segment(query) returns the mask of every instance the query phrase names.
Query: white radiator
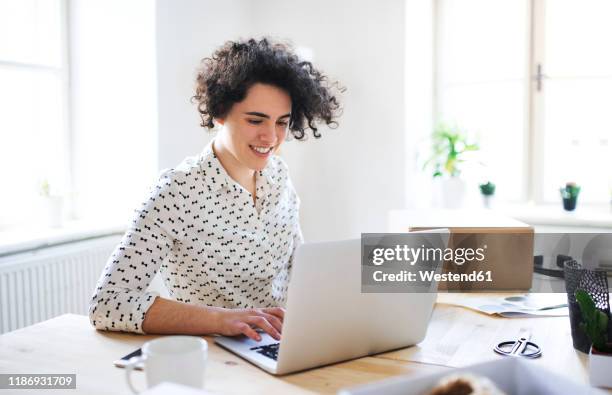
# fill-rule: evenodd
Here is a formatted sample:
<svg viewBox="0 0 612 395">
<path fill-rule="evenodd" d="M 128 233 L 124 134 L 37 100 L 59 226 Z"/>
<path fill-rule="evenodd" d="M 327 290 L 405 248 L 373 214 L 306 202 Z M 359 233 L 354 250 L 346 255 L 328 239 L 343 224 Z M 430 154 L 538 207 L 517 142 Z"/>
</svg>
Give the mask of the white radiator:
<svg viewBox="0 0 612 395">
<path fill-rule="evenodd" d="M 89 301 L 107 260 L 120 240 L 122 235 L 112 235 L 89 240 L 69 243 L 6 256 L 0 258 L 0 333 L 11 331 L 66 313 L 87 314 Z"/>
</svg>

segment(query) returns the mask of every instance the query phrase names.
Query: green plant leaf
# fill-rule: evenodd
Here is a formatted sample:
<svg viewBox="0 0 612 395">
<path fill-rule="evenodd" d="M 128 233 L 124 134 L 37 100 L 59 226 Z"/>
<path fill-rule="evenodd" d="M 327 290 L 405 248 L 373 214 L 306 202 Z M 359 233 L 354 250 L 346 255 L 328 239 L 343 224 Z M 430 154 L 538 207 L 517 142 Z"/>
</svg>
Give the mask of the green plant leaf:
<svg viewBox="0 0 612 395">
<path fill-rule="evenodd" d="M 608 323 L 608 316 L 604 313 L 598 310 L 597 312 L 596 310 L 596 315 L 597 321 L 596 325 L 598 328 L 602 328 L 607 329 Z"/>
<path fill-rule="evenodd" d="M 479 184 L 479 188 L 482 194 L 486 196 L 490 196 L 494 195 L 496 187 L 495 184 L 490 181 L 486 182 L 488 183 Z"/>
<path fill-rule="evenodd" d="M 580 289 L 575 292 L 575 296 L 578 303 L 585 319 L 592 319 L 596 310 L 596 306 L 591 297 L 586 291 Z"/>
<path fill-rule="evenodd" d="M 595 349 L 606 353 L 609 349 L 606 343 L 607 334 L 608 318 L 607 314 L 604 313 L 597 309 L 595 303 L 590 295 L 585 290 L 576 290 L 575 296 L 581 310 L 583 321 L 579 326 L 585 333 L 591 341 Z"/>
<path fill-rule="evenodd" d="M 456 176 L 461 173 L 460 164 L 464 162 L 462 155 L 468 151 L 475 151 L 479 149 L 479 145 L 473 142 L 468 142 L 467 138 L 463 132 L 455 126 L 451 127 L 443 123 L 437 126 L 432 133 L 431 152 L 431 157 L 424 163 L 423 168 L 434 167 L 433 177 L 440 176 L 445 173 L 451 176 Z"/>
</svg>

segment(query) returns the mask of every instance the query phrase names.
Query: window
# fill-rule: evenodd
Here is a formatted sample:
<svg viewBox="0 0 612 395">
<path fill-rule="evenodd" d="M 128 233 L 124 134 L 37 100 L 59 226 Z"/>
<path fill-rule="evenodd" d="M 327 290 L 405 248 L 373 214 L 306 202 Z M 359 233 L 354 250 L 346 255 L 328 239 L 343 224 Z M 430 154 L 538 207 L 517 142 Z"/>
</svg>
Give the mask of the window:
<svg viewBox="0 0 612 395">
<path fill-rule="evenodd" d="M 612 152 L 611 148 L 612 126 L 609 120 L 609 109 L 612 102 L 612 53 L 609 49 L 612 35 L 612 3 L 607 0 L 565 0 L 541 2 L 534 11 L 540 23 L 534 29 L 536 55 L 534 60 L 540 67 L 541 90 L 535 94 L 536 106 L 536 128 L 544 144 L 538 147 L 536 156 L 541 158 L 539 182 L 543 190 L 535 192 L 545 200 L 559 199 L 555 187 L 567 179 L 575 180 L 582 185 L 581 198 L 586 201 L 601 201 L 610 199 L 610 184 L 612 173 Z"/>
<path fill-rule="evenodd" d="M 65 3 L 61 0 L 21 0 L 0 2 L 0 90 L 0 174 L 4 192 L 0 195 L 0 227 L 23 223 L 35 216 L 36 200 L 41 183 L 46 180 L 50 185 L 51 193 L 65 192 L 69 186 L 69 140 L 67 124 L 67 100 L 68 82 L 65 30 Z"/>
<path fill-rule="evenodd" d="M 479 169 L 479 178 L 491 178 L 498 186 L 496 193 L 505 201 L 559 202 L 558 188 L 567 181 L 574 181 L 582 186 L 581 201 L 586 202 L 609 202 L 611 195 L 612 177 L 611 124 L 607 120 L 607 108 L 612 100 L 612 54 L 607 49 L 612 27 L 608 22 L 612 14 L 612 4 L 605 0 L 518 0 L 437 0 L 436 5 L 436 60 L 435 103 L 436 121 L 452 122 L 479 137 L 484 168 Z"/>
<path fill-rule="evenodd" d="M 0 229 L 11 230 L 16 227 L 45 226 L 45 208 L 39 197 L 42 182 L 47 181 L 50 186 L 49 192 L 64 197 L 64 219 L 77 219 L 92 223 L 122 224 L 128 222 L 155 179 L 157 153 L 157 101 L 155 35 L 155 3 L 147 0 L 93 2 L 85 0 L 2 0 L 0 4 L 0 172 L 3 192 L 0 196 Z"/>
</svg>

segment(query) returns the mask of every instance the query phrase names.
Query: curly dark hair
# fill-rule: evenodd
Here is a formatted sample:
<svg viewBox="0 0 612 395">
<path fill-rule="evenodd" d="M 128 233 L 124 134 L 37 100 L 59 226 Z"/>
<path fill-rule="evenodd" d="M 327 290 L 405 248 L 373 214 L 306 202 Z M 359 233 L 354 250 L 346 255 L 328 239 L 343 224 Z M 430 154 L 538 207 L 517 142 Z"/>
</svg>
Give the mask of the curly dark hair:
<svg viewBox="0 0 612 395">
<path fill-rule="evenodd" d="M 292 106 L 292 114 L 288 127 L 296 139 L 301 140 L 305 138 L 305 129 L 310 128 L 315 138 L 322 137 L 317 130 L 316 124 L 321 121 L 333 128 L 338 125 L 335 120 L 340 114 L 341 110 L 337 94 L 346 90 L 336 82 L 332 82 L 309 62 L 300 60 L 293 51 L 292 47 L 288 44 L 276 42 L 264 38 L 259 40 L 251 39 L 247 41 L 228 41 L 209 58 L 203 58 L 196 80 L 196 94 L 191 98 L 198 103 L 198 110 L 202 119 L 201 126 L 210 129 L 214 127 L 213 119 L 227 115 L 233 104 L 241 101 L 245 98 L 247 90 L 255 83 L 263 83 L 273 85 L 286 91 L 290 95 Z"/>
</svg>

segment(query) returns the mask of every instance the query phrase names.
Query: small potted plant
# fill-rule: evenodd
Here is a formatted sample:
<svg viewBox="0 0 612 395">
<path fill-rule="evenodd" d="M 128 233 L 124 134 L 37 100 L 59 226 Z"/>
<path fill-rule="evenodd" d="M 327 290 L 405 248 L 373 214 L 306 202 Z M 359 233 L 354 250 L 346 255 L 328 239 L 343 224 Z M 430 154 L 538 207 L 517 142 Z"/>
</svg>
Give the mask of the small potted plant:
<svg viewBox="0 0 612 395">
<path fill-rule="evenodd" d="M 576 208 L 577 200 L 581 188 L 576 183 L 572 182 L 568 182 L 564 187 L 560 188 L 560 191 L 563 202 L 563 206 L 566 211 L 572 211 Z"/>
<path fill-rule="evenodd" d="M 477 151 L 479 148 L 478 144 L 469 141 L 465 133 L 456 127 L 450 127 L 441 123 L 434 131 L 432 135 L 432 153 L 429 159 L 424 163 L 424 168 L 431 167 L 434 180 L 441 180 L 442 198 L 444 206 L 448 208 L 457 208 L 462 206 L 465 195 L 465 181 L 460 177 L 461 173 L 461 166 L 466 160 L 466 154 L 471 151 Z"/>
<path fill-rule="evenodd" d="M 595 304 L 589 293 L 584 290 L 578 289 L 575 294 L 582 316 L 581 330 L 585 333 L 592 343 L 589 356 L 589 371 L 590 381 L 592 385 L 600 387 L 612 387 L 612 344 L 608 340 L 608 332 L 609 316 L 604 312 L 597 309 Z"/>
<path fill-rule="evenodd" d="M 483 198 L 483 203 L 485 207 L 486 208 L 490 208 L 492 206 L 492 202 L 496 187 L 496 186 L 493 182 L 489 181 L 485 182 L 487 183 L 483 183 L 479 184 L 479 188 L 482 196 Z"/>
</svg>

